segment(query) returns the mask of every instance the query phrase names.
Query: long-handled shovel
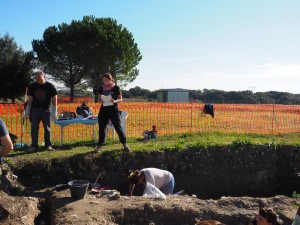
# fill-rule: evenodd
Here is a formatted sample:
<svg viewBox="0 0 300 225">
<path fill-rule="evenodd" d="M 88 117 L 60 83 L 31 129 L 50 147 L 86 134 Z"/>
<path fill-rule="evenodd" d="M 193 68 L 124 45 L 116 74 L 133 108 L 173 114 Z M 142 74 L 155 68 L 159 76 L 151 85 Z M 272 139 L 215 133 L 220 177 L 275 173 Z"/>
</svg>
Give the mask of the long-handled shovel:
<svg viewBox="0 0 300 225">
<path fill-rule="evenodd" d="M 99 173 L 94 183 L 91 184 L 91 186 L 92 190 L 91 188 L 92 193 L 99 193 L 104 190 L 108 189 L 108 187 L 104 186 L 100 187 L 102 186 L 98 183 L 97 182 L 99 178 L 101 173 Z"/>
<path fill-rule="evenodd" d="M 94 183 L 91 183 L 91 188 L 94 189 L 94 188 L 98 189 L 100 186 L 99 182 L 98 184 L 97 182 L 100 177 L 100 174 L 102 173 L 99 173 Z"/>
</svg>

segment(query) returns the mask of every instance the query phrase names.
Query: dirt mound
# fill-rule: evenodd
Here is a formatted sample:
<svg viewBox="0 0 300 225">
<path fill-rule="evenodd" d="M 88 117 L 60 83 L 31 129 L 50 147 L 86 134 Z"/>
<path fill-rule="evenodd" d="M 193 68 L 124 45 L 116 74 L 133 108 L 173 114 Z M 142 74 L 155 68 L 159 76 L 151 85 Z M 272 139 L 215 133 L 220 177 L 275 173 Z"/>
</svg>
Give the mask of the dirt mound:
<svg viewBox="0 0 300 225">
<path fill-rule="evenodd" d="M 248 224 L 249 220 L 257 213 L 260 207 L 273 207 L 278 214 L 284 225 L 290 225 L 296 213 L 297 209 L 295 206 L 297 200 L 284 196 L 278 196 L 269 198 L 231 197 L 223 197 L 218 200 L 203 200 L 190 196 L 167 196 L 167 200 L 158 200 L 137 196 L 132 197 L 122 196 L 119 199 L 113 200 L 95 195 L 88 194 L 86 198 L 81 200 L 75 200 L 71 198 L 68 190 L 56 193 L 53 198 L 52 205 L 52 224 L 58 225 L 67 224 L 86 224 L 90 225 L 99 224 L 146 225 L 188 225 L 197 223 L 194 218 L 219 220 L 228 225 L 239 225 Z"/>
<path fill-rule="evenodd" d="M 22 224 L 27 225 L 34 224 L 35 219 L 39 213 L 38 206 L 38 200 L 37 198 L 29 197 L 15 197 L 9 196 L 5 193 L 1 191 L 0 192 L 0 224 L 4 225 L 17 224 Z"/>
<path fill-rule="evenodd" d="M 33 224 L 36 218 L 40 212 L 38 208 L 39 206 L 39 199 L 34 197 L 29 197 L 13 196 L 23 193 L 23 187 L 19 184 L 17 180 L 17 176 L 13 174 L 7 164 L 1 164 L 0 167 L 0 224 L 4 225 L 19 224 L 29 225 Z"/>
</svg>

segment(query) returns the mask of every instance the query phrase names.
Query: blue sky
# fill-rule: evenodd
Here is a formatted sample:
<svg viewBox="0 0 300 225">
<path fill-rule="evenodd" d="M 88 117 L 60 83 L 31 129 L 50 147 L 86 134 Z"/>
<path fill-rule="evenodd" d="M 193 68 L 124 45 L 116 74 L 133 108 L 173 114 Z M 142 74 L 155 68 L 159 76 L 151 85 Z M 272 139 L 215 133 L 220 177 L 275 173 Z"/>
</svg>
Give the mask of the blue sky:
<svg viewBox="0 0 300 225">
<path fill-rule="evenodd" d="M 139 65 L 140 74 L 133 83 L 129 84 L 125 89 L 137 86 L 152 90 L 157 90 L 161 88 L 216 89 L 231 91 L 251 90 L 255 92 L 262 91 L 282 91 L 300 94 L 300 0 L 185 0 L 90 0 L 86 1 L 72 0 L 28 0 L 24 1 L 16 0 L 0 0 L 0 36 L 8 32 L 23 49 L 27 51 L 32 50 L 31 41 L 35 39 L 41 39 L 45 29 L 50 26 L 82 19 L 83 16 L 90 15 L 97 17 L 110 17 L 115 19 L 132 33 L 143 57 Z"/>
</svg>

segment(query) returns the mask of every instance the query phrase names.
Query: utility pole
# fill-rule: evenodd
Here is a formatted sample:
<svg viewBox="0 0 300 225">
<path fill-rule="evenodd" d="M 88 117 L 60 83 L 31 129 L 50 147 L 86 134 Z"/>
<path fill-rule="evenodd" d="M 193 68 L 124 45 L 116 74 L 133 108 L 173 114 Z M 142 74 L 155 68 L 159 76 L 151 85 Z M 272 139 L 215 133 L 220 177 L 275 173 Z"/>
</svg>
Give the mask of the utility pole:
<svg viewBox="0 0 300 225">
<path fill-rule="evenodd" d="M 256 88 L 255 86 L 251 86 L 249 87 L 252 92 L 253 94 Z"/>
</svg>

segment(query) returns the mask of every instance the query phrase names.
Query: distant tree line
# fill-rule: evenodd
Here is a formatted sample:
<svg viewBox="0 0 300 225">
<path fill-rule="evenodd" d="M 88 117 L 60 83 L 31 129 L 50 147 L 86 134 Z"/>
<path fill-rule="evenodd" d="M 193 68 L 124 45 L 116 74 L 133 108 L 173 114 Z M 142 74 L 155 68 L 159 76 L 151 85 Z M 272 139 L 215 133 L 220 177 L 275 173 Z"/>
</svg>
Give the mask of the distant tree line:
<svg viewBox="0 0 300 225">
<path fill-rule="evenodd" d="M 214 89 L 204 89 L 202 90 L 189 90 L 189 96 L 191 102 L 205 103 L 228 104 L 285 104 L 300 105 L 300 94 L 294 94 L 286 92 L 271 91 L 265 92 L 258 92 L 254 93 L 250 90 L 242 91 L 226 91 Z M 157 101 L 157 94 L 158 90 L 152 91 L 137 86 L 128 90 L 122 90 L 122 94 L 123 98 L 131 98 L 138 99 L 142 101 Z M 94 94 L 88 91 L 82 90 L 76 91 L 76 96 L 90 96 Z M 68 96 L 69 94 L 67 90 L 61 90 L 58 94 Z"/>
<path fill-rule="evenodd" d="M 201 90 L 190 90 L 189 96 L 191 100 L 197 102 L 197 101 L 205 103 L 219 103 L 250 104 L 291 104 L 296 105 L 300 104 L 300 94 L 294 94 L 286 92 L 271 91 L 265 92 L 258 92 L 254 93 L 250 90 L 242 91 L 231 91 L 225 92 L 227 91 L 212 89 L 210 90 L 206 89 Z"/>
<path fill-rule="evenodd" d="M 250 90 L 242 91 L 226 91 L 214 89 L 205 89 L 201 90 L 189 90 L 190 101 L 196 102 L 207 103 L 245 104 L 287 104 L 300 105 L 300 94 L 294 94 L 286 92 L 271 91 L 265 92 L 258 92 L 254 93 Z M 124 98 L 138 98 L 145 99 L 149 101 L 157 101 L 157 94 L 158 90 L 152 91 L 136 86 L 137 87 L 131 88 L 127 91 L 124 90 L 122 93 Z"/>
</svg>

